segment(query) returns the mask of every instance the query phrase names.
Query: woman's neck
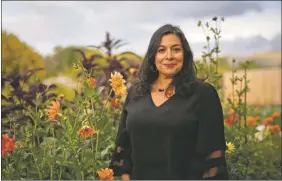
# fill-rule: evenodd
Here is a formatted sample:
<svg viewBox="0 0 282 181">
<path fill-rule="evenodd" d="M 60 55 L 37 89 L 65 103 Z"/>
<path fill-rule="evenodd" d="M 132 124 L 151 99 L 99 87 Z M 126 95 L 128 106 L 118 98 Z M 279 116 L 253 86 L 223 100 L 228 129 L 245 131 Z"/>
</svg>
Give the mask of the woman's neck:
<svg viewBox="0 0 282 181">
<path fill-rule="evenodd" d="M 158 79 L 154 82 L 155 86 L 159 88 L 167 88 L 170 83 L 172 82 L 172 78 L 171 77 L 167 77 L 165 76 L 159 75 Z"/>
</svg>

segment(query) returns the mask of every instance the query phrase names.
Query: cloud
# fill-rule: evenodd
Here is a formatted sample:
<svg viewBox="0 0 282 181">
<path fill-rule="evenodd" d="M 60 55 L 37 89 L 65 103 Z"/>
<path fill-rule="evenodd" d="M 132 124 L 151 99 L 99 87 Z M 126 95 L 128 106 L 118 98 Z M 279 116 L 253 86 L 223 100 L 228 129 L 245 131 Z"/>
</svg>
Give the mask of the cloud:
<svg viewBox="0 0 282 181">
<path fill-rule="evenodd" d="M 271 49 L 277 51 L 281 51 L 281 43 L 282 37 L 281 39 L 281 34 L 282 33 L 278 34 L 275 36 L 273 38 L 270 42 Z"/>
<path fill-rule="evenodd" d="M 55 2 L 40 2 L 35 3 L 31 2 L 23 2 L 22 6 L 28 10 L 17 16 L 16 13 L 14 15 L 6 17 L 7 16 L 3 15 L 3 26 L 11 29 L 16 29 L 20 27 L 21 34 L 24 34 L 26 39 L 35 39 L 38 41 L 53 41 L 59 39 L 62 41 L 64 41 L 72 37 L 77 35 L 77 32 L 82 31 L 86 27 L 86 23 L 84 21 L 84 16 L 80 13 L 78 11 L 74 11 L 74 7 L 67 3 L 59 2 L 55 4 Z M 77 23 L 81 26 L 76 26 Z"/>
<path fill-rule="evenodd" d="M 180 15 L 183 17 L 187 16 L 187 14 L 192 17 L 195 18 L 207 17 L 212 16 L 222 16 L 227 17 L 232 16 L 236 16 L 244 14 L 249 11 L 253 11 L 260 12 L 263 10 L 260 3 L 258 2 L 252 2 L 224 1 L 211 1 L 207 2 L 201 1 L 203 2 L 191 2 L 191 4 L 187 4 L 181 7 L 180 11 L 176 11 L 176 14 Z"/>
<path fill-rule="evenodd" d="M 238 37 L 234 40 L 224 40 L 220 42 L 220 49 L 221 53 L 220 54 L 224 56 L 232 56 L 236 57 L 252 55 L 255 52 L 277 51 L 281 51 L 281 33 L 276 35 L 273 39 L 269 40 L 259 35 L 252 36 L 247 38 Z M 203 52 L 207 51 L 203 47 L 207 45 L 205 42 L 199 42 L 197 43 L 192 43 L 191 46 L 192 49 L 196 58 L 200 58 Z M 213 48 L 213 43 L 211 43 L 211 48 Z"/>
<path fill-rule="evenodd" d="M 182 1 L 175 2 L 163 1 L 154 2 L 126 1 L 122 1 L 120 2 L 79 2 L 78 4 L 82 7 L 90 9 L 98 13 L 101 17 L 111 19 L 114 17 L 119 19 L 123 18 L 132 19 L 139 21 L 154 21 L 163 20 L 164 17 L 169 19 L 178 18 L 182 19 L 191 17 L 194 18 L 198 18 L 210 16 L 234 16 L 243 14 L 249 11 L 255 11 L 259 12 L 263 10 L 262 4 L 259 2 L 249 2 L 241 1 L 243 2 L 229 1 L 200 2 L 192 1 L 188 2 Z"/>
<path fill-rule="evenodd" d="M 147 48 L 150 39 L 153 33 L 157 28 L 166 23 L 170 23 L 180 25 L 192 47 L 195 47 L 195 52 L 200 53 L 204 38 L 202 30 L 196 26 L 198 20 L 209 20 L 214 16 L 224 16 L 226 19 L 222 26 L 223 29 L 222 40 L 231 43 L 226 43 L 226 50 L 237 52 L 238 48 L 234 48 L 233 44 L 244 47 L 248 47 L 247 51 L 258 45 L 243 41 L 257 36 L 256 41 L 272 42 L 271 46 L 267 43 L 264 48 L 275 48 L 279 47 L 279 42 L 275 37 L 281 30 L 281 9 L 277 8 L 281 2 L 249 2 L 244 1 L 238 2 L 230 2 L 226 1 L 216 2 L 193 2 L 189 1 L 171 2 L 153 2 L 123 1 L 111 2 L 105 1 L 85 2 L 72 1 L 68 2 L 58 1 L 8 2 L 6 1 L 2 3 L 2 22 L 3 28 L 17 35 L 24 41 L 33 46 L 37 50 L 44 54 L 51 53 L 53 47 L 60 45 L 64 46 L 71 45 L 81 45 L 100 44 L 105 38 L 105 31 L 109 31 L 115 37 L 124 40 L 130 44 L 124 47 L 119 50 L 130 50 L 140 54 L 144 54 Z M 240 45 L 239 41 L 246 44 L 247 45 Z M 238 37 L 243 40 L 238 41 Z"/>
</svg>

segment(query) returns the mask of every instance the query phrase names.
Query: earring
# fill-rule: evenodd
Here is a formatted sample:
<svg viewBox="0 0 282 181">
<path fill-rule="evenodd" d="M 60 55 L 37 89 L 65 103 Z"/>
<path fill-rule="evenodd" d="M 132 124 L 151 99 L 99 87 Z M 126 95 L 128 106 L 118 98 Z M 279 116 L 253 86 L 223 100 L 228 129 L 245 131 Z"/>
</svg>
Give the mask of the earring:
<svg viewBox="0 0 282 181">
<path fill-rule="evenodd" d="M 153 65 L 152 64 L 151 69 L 153 72 L 157 72 L 157 69 L 155 65 Z"/>
</svg>

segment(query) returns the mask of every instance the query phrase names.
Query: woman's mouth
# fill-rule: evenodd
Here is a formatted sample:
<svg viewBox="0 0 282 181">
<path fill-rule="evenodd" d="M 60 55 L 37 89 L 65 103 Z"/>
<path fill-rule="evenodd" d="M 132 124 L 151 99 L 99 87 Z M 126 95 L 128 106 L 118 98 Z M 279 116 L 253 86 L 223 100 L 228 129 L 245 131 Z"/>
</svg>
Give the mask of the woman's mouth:
<svg viewBox="0 0 282 181">
<path fill-rule="evenodd" d="M 167 68 L 173 68 L 177 65 L 175 64 L 165 64 L 163 65 Z"/>
</svg>

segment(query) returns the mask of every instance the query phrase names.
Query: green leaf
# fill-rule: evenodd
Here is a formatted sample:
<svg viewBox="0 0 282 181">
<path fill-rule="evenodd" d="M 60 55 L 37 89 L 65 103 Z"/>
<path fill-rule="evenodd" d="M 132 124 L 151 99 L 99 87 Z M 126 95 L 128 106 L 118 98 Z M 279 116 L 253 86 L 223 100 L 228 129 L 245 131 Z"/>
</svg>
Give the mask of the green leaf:
<svg viewBox="0 0 282 181">
<path fill-rule="evenodd" d="M 37 128 L 39 129 L 36 129 L 35 134 L 35 136 L 41 137 L 45 136 L 46 132 L 46 131 L 41 128 Z"/>
<path fill-rule="evenodd" d="M 197 26 L 200 27 L 201 25 L 201 21 L 198 21 L 198 22 Z"/>
</svg>

